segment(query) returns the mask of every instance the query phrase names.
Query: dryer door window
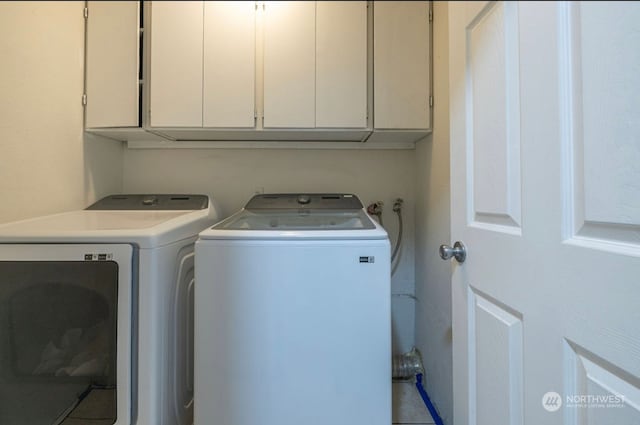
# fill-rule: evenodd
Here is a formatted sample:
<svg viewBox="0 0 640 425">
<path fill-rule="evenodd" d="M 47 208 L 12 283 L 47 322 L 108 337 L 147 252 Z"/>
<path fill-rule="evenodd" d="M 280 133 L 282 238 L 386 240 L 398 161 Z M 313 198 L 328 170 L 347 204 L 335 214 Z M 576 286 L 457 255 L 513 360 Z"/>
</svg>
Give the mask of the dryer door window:
<svg viewBox="0 0 640 425">
<path fill-rule="evenodd" d="M 114 424 L 117 419 L 117 404 L 118 286 L 118 263 L 111 261 L 0 261 L 0 423 L 30 425 L 81 423 L 89 425 L 93 423 Z"/>
</svg>

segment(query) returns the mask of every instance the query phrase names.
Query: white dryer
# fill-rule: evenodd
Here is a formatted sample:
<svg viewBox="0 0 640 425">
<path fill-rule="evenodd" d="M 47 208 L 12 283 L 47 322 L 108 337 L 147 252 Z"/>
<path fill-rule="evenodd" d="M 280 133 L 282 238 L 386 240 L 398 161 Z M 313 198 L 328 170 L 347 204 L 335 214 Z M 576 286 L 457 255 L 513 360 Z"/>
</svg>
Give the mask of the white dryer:
<svg viewBox="0 0 640 425">
<path fill-rule="evenodd" d="M 319 425 L 338 424 L 361 425 L 387 425 L 391 423 L 390 245 L 387 234 L 364 210 L 357 196 L 349 194 L 266 194 L 254 196 L 241 211 L 201 233 L 196 245 L 196 266 L 195 425 Z"/>
<path fill-rule="evenodd" d="M 197 234 L 217 221 L 219 212 L 205 195 L 113 195 L 99 201 L 87 209 L 0 225 L 0 424 L 38 425 L 61 424 L 180 425 L 192 424 L 193 416 L 193 310 L 194 244 Z"/>
</svg>

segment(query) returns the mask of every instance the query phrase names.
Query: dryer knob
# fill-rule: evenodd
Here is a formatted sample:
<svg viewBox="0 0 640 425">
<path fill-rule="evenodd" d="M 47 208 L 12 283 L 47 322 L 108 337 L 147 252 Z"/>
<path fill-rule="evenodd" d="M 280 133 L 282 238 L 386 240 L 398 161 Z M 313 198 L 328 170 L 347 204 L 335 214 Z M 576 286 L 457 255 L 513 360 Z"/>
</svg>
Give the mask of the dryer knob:
<svg viewBox="0 0 640 425">
<path fill-rule="evenodd" d="M 142 203 L 144 205 L 150 206 L 158 203 L 158 199 L 155 197 L 145 197 L 147 198 L 143 198 Z"/>
</svg>

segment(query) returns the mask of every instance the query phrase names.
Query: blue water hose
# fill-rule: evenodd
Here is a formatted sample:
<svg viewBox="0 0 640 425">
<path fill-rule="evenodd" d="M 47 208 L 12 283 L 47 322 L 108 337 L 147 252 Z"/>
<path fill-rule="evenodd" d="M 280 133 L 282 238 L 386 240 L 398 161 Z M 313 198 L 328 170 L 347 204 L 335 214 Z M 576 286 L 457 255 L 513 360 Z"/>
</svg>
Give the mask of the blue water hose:
<svg viewBox="0 0 640 425">
<path fill-rule="evenodd" d="M 422 398 L 426 406 L 435 422 L 436 425 L 444 425 L 442 420 L 436 410 L 429 398 L 427 393 L 424 388 L 422 382 L 422 374 L 420 373 L 416 375 L 416 387 Z"/>
</svg>

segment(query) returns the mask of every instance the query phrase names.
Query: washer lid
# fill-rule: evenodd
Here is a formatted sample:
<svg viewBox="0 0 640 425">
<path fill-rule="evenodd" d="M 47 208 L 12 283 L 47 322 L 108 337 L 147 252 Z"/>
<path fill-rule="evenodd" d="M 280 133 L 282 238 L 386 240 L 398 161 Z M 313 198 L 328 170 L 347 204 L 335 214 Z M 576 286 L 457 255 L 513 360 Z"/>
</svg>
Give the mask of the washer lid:
<svg viewBox="0 0 640 425">
<path fill-rule="evenodd" d="M 305 230 L 343 230 L 372 229 L 376 227 L 373 222 L 362 209 L 356 210 L 269 210 L 261 211 L 244 209 L 227 219 L 215 225 L 213 229 L 234 230 L 265 230 L 270 231 Z"/>
<path fill-rule="evenodd" d="M 283 210 L 253 210 L 243 209 L 211 228 L 200 233 L 200 239 L 266 239 L 270 240 L 279 239 L 316 239 L 320 240 L 339 239 L 388 239 L 386 231 L 362 209 L 354 210 L 297 210 L 293 209 Z"/>
</svg>

